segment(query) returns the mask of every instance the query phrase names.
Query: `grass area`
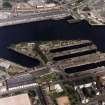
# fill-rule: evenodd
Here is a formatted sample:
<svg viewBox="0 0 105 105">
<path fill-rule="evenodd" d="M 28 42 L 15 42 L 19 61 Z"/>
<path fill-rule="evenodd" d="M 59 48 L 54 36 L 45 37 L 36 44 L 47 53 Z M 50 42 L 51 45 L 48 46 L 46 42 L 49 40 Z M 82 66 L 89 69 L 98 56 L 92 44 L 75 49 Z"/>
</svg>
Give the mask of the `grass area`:
<svg viewBox="0 0 105 105">
<path fill-rule="evenodd" d="M 54 72 L 55 73 L 48 74 L 39 78 L 38 77 L 38 81 L 37 79 L 38 83 L 49 82 L 53 81 L 51 82 L 57 81 L 62 79 L 62 76 L 61 75 Z"/>
<path fill-rule="evenodd" d="M 41 58 L 44 62 L 46 64 L 48 61 L 47 57 L 44 55 L 38 46 L 36 46 L 36 51 Z"/>
<path fill-rule="evenodd" d="M 47 57 L 41 52 L 39 47 L 37 46 L 39 46 L 37 42 L 36 44 L 35 42 L 31 44 L 30 42 L 30 44 L 26 42 L 21 42 L 23 43 L 14 44 L 9 47 L 9 48 L 14 50 L 18 52 L 33 58 L 37 59 L 41 61 L 40 65 L 46 64 L 48 61 Z"/>
<path fill-rule="evenodd" d="M 71 102 L 71 105 L 76 105 L 80 104 L 80 98 L 78 93 L 74 90 L 73 86 L 68 84 L 64 84 L 64 87 L 67 94 L 68 95 Z"/>
<path fill-rule="evenodd" d="M 5 71 L 9 73 L 8 74 L 12 76 L 20 73 L 25 72 L 25 70 L 21 67 L 14 65 L 12 65 Z"/>
<path fill-rule="evenodd" d="M 10 48 L 16 51 L 24 54 L 31 57 L 35 58 L 39 55 L 38 54 L 36 51 L 36 47 L 35 49 L 36 44 L 34 45 L 30 45 L 29 47 L 28 43 L 24 43 L 26 42 L 22 43 L 24 42 L 14 45 L 16 44 L 14 44 L 10 46 Z"/>
</svg>

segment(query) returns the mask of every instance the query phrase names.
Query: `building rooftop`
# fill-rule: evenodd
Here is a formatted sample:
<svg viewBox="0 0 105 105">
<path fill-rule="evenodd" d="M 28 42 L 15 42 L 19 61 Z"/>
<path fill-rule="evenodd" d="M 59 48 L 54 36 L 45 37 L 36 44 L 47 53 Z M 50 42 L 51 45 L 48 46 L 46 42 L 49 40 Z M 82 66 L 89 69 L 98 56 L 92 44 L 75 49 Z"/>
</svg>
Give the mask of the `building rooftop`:
<svg viewBox="0 0 105 105">
<path fill-rule="evenodd" d="M 19 95 L 13 96 L 4 98 L 0 98 L 0 105 L 31 105 L 31 102 L 30 102 L 28 94 L 21 94 Z"/>
<path fill-rule="evenodd" d="M 51 85 L 50 88 L 48 86 L 46 89 L 47 92 L 52 91 L 59 93 L 64 91 L 63 90 L 60 84 L 54 84 L 56 85 Z"/>
<path fill-rule="evenodd" d="M 8 88 L 17 87 L 18 86 L 30 84 L 34 82 L 34 79 L 32 75 L 30 74 L 23 74 L 23 75 L 12 77 L 6 80 L 8 87 Z"/>
</svg>

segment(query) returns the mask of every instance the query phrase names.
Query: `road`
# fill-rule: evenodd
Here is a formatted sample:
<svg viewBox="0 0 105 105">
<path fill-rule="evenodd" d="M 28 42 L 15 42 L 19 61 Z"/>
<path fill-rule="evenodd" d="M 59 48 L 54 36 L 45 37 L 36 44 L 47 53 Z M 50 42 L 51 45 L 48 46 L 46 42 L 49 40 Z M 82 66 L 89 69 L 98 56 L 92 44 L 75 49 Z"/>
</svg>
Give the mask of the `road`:
<svg viewBox="0 0 105 105">
<path fill-rule="evenodd" d="M 0 20 L 0 26 L 5 26 L 19 24 L 23 23 L 27 23 L 35 21 L 39 21 L 51 19 L 61 19 L 65 17 L 70 16 L 70 13 L 66 10 L 62 8 L 58 9 L 55 9 L 47 11 L 36 13 L 30 14 L 24 15 L 26 14 L 19 16 L 13 17 L 6 19 Z"/>
<path fill-rule="evenodd" d="M 33 13 L 29 13 L 25 14 L 24 13 L 20 16 L 13 16 L 9 18 L 1 20 L 0 21 L 0 26 L 5 26 L 19 24 L 23 23 L 27 23 L 37 21 L 39 21 L 51 19 L 61 19 L 67 17 L 72 15 L 70 14 L 72 14 L 74 18 L 78 20 L 79 18 L 80 20 L 80 16 L 76 13 L 74 13 L 76 12 L 72 9 L 76 7 L 77 8 L 83 7 L 85 3 L 85 6 L 88 2 L 85 0 L 77 5 L 71 5 L 73 4 L 77 1 L 75 0 L 75 2 L 70 1 L 68 4 L 67 0 L 65 4 L 60 4 L 62 5 L 58 7 L 60 8 L 56 8 L 44 11 L 35 12 L 35 10 Z M 73 18 L 72 21 L 69 22 L 75 22 L 75 21 Z"/>
</svg>

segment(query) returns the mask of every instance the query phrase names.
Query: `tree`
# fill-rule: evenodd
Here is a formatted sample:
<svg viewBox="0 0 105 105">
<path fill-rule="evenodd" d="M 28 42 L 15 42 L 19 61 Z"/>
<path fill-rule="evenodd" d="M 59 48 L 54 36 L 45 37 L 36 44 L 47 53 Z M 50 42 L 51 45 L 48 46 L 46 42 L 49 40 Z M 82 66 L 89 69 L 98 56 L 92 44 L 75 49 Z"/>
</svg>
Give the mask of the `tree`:
<svg viewBox="0 0 105 105">
<path fill-rule="evenodd" d="M 4 2 L 3 5 L 4 8 L 12 8 L 12 5 L 8 2 Z"/>
</svg>

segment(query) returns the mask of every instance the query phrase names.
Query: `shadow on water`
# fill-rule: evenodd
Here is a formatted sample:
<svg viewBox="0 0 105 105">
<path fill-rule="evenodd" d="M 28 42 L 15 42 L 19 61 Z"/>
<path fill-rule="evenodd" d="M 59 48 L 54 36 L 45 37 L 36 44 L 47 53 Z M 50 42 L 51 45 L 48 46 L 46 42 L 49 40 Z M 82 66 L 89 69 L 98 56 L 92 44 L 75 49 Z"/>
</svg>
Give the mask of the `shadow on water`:
<svg viewBox="0 0 105 105">
<path fill-rule="evenodd" d="M 20 57 L 21 58 L 17 57 L 21 55 L 18 54 L 18 55 L 14 52 L 9 51 L 7 48 L 10 45 L 14 43 L 17 43 L 27 41 L 27 42 L 32 41 L 37 41 L 42 40 L 40 41 L 49 40 L 68 40 L 85 39 L 89 39 L 93 41 L 93 42 L 97 44 L 97 45 L 101 51 L 105 51 L 105 45 L 104 47 L 105 37 L 104 35 L 105 31 L 105 26 L 97 27 L 93 27 L 88 24 L 88 22 L 84 21 L 84 20 L 80 22 L 71 24 L 69 23 L 65 20 L 59 20 L 55 21 L 49 20 L 48 21 L 36 22 L 25 24 L 10 26 L 0 28 L 0 49 L 1 49 L 0 53 L 0 57 L 13 61 L 20 64 L 25 65 L 28 61 L 26 62 Z M 29 61 L 35 65 L 36 64 L 37 66 L 37 63 L 34 62 L 29 60 Z M 36 62 L 39 62 L 36 60 L 35 58 Z M 29 58 L 27 57 L 26 57 L 27 59 Z M 28 65 L 30 65 L 30 64 L 26 64 Z"/>
<path fill-rule="evenodd" d="M 100 51 L 105 52 L 105 25 L 101 26 L 92 26 L 91 29 L 90 38 L 98 47 Z"/>
</svg>

